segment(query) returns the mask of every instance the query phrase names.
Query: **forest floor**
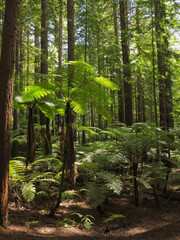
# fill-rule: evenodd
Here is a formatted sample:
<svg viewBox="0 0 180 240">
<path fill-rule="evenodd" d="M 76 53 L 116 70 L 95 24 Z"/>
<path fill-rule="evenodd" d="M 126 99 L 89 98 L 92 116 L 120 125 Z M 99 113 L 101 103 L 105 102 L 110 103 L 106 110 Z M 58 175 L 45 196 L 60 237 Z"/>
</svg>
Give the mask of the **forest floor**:
<svg viewBox="0 0 180 240">
<path fill-rule="evenodd" d="M 167 199 L 163 197 L 159 197 L 161 207 L 157 207 L 155 202 L 153 196 L 149 196 L 143 199 L 139 207 L 135 207 L 129 197 L 125 196 L 111 198 L 105 206 L 103 206 L 103 214 L 92 208 L 90 204 L 85 199 L 71 200 L 70 201 L 61 203 L 60 208 L 59 208 L 55 219 L 49 218 L 46 211 L 42 209 L 44 205 L 48 206 L 49 203 L 45 201 L 39 201 L 39 206 L 37 210 L 34 206 L 25 205 L 18 208 L 14 206 L 16 204 L 10 201 L 9 208 L 9 224 L 8 229 L 4 229 L 0 228 L 0 240 L 62 240 L 102 240 L 106 239 L 129 240 L 180 240 L 180 199 Z M 69 225 L 68 227 L 60 226 L 57 223 L 63 220 L 68 213 L 80 213 L 84 215 L 89 214 L 95 217 L 94 224 L 93 223 L 91 230 L 85 229 L 82 223 L 79 223 L 75 225 Z M 103 220 L 113 214 L 122 214 L 127 218 L 118 218 L 111 222 L 104 223 Z"/>
</svg>

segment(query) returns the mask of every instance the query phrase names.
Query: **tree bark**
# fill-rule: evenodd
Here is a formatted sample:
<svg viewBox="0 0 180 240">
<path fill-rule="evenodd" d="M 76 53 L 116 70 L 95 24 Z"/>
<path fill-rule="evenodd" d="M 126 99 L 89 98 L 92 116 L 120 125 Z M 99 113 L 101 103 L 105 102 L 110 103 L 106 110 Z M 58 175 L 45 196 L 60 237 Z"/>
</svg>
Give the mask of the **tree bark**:
<svg viewBox="0 0 180 240">
<path fill-rule="evenodd" d="M 41 17 L 41 73 L 44 74 L 48 74 L 48 0 L 42 0 L 41 3 L 42 14 Z M 45 154 L 48 155 L 52 153 L 51 135 L 50 130 L 50 121 L 41 111 L 40 114 L 40 124 L 42 125 L 46 125 L 46 131 L 41 131 L 47 135 L 43 138 L 47 140 L 44 142 L 45 148 Z M 43 79 L 42 77 L 42 81 L 44 81 Z"/>
<path fill-rule="evenodd" d="M 34 60 L 34 70 L 35 74 L 38 74 L 40 71 L 39 66 L 40 60 L 39 55 L 39 51 L 36 50 Z M 39 49 L 40 45 L 39 40 L 39 34 L 40 32 L 38 27 L 35 23 L 34 39 L 34 44 L 36 49 Z M 38 118 L 37 116 L 39 112 L 37 107 L 35 107 L 34 110 L 34 123 L 38 123 Z M 39 77 L 35 75 L 35 83 L 39 82 Z"/>
<path fill-rule="evenodd" d="M 41 73 L 44 74 L 48 74 L 48 35 L 47 14 L 47 8 L 48 0 L 41 0 L 41 8 L 42 12 L 41 17 Z M 40 113 L 40 123 L 41 125 L 45 125 L 46 123 L 46 119 L 45 115 L 41 112 Z M 42 80 L 43 82 L 43 77 Z"/>
<path fill-rule="evenodd" d="M 34 121 L 34 113 L 33 115 L 34 110 L 33 107 L 29 107 L 28 125 L 27 134 L 27 152 L 26 163 L 26 167 L 29 163 L 33 163 L 35 159 L 35 138 Z"/>
<path fill-rule="evenodd" d="M 10 136 L 11 124 L 12 108 L 13 86 L 14 63 L 15 43 L 16 36 L 17 14 L 18 0 L 6 0 L 5 11 L 5 18 L 3 30 L 2 41 L 1 57 L 0 62 L 0 77 L 1 75 L 0 82 L 0 153 L 1 151 L 0 158 L 0 218 L 0 226 L 7 227 L 8 217 L 8 193 L 9 171 L 9 165 L 10 143 Z"/>
<path fill-rule="evenodd" d="M 17 22 L 18 26 L 17 27 L 16 47 L 15 54 L 15 79 L 14 89 L 17 93 L 19 91 L 19 87 L 20 73 L 21 68 L 20 67 L 20 34 L 20 26 Z M 18 109 L 14 109 L 13 112 L 13 130 L 18 130 L 19 128 L 19 111 Z M 19 152 L 19 142 L 18 140 L 14 140 L 12 143 L 12 157 L 14 157 L 18 156 Z"/>
<path fill-rule="evenodd" d="M 138 63 L 137 70 L 137 84 L 138 102 L 138 108 L 137 114 L 138 112 L 138 119 L 137 117 L 138 122 L 143 122 L 145 121 L 144 116 L 144 96 L 143 81 L 141 71 L 141 69 Z M 137 45 L 138 54 L 137 52 L 137 58 L 140 58 L 141 53 L 139 45 L 140 41 L 140 31 L 141 33 L 140 25 L 140 21 L 139 17 L 140 13 L 139 6 L 139 1 L 137 0 L 136 3 L 136 39 L 138 44 Z"/>
<path fill-rule="evenodd" d="M 87 43 L 88 39 L 88 25 L 87 27 L 88 21 L 88 9 L 87 0 L 85 2 L 85 8 L 86 10 L 85 15 L 86 13 L 85 22 L 85 42 L 84 55 L 85 53 L 84 60 L 86 64 L 87 61 L 87 45 L 88 41 Z M 85 145 L 86 141 L 86 135 L 84 129 L 82 132 L 82 145 Z M 85 126 L 86 124 L 86 115 L 84 114 L 82 118 L 82 125 Z M 85 74 L 84 79 L 84 85 L 86 82 L 86 72 L 83 74 Z"/>
<path fill-rule="evenodd" d="M 120 69 L 115 69 L 116 72 L 119 79 L 120 85 L 120 90 L 118 90 L 118 114 L 119 122 L 120 122 L 124 123 L 125 121 L 124 102 L 124 98 L 123 85 L 123 80 L 121 76 Z M 115 0 L 113 0 L 113 14 L 114 26 L 115 44 L 115 54 L 114 52 L 115 62 L 119 63 L 118 58 L 119 60 L 119 35 L 118 28 L 117 11 L 117 1 Z"/>
<path fill-rule="evenodd" d="M 155 6 L 155 16 L 156 36 L 157 52 L 158 70 L 159 90 L 159 101 L 160 121 L 160 125 L 165 131 L 167 128 L 166 113 L 166 109 L 165 90 L 165 79 L 166 70 L 164 54 L 162 33 L 164 31 L 162 27 L 163 22 L 163 17 L 161 0 L 157 0 L 154 2 Z"/>
<path fill-rule="evenodd" d="M 67 177 L 70 181 L 72 184 L 74 181 L 74 172 L 75 152 L 74 146 L 75 138 L 75 131 L 74 127 L 75 121 L 75 115 L 70 105 L 70 101 L 68 101 L 66 105 L 65 122 L 66 128 L 65 137 L 64 150 L 67 154 L 66 159 L 66 165 Z M 72 0 L 67 0 L 67 9 L 68 29 L 68 62 L 74 61 L 74 1 Z M 68 86 L 70 91 L 70 87 L 71 89 L 73 78 L 73 70 L 74 72 L 73 66 L 69 66 L 68 69 Z"/>
<path fill-rule="evenodd" d="M 123 68 L 124 86 L 124 90 L 125 110 L 125 123 L 128 125 L 132 125 L 133 123 L 133 118 L 132 99 L 132 87 L 130 82 L 131 78 L 130 60 L 129 57 L 129 44 L 128 33 L 128 29 L 127 16 L 128 18 L 127 9 L 127 0 L 120 0 L 120 12 L 121 32 L 121 40 L 122 48 L 123 64 Z"/>
</svg>

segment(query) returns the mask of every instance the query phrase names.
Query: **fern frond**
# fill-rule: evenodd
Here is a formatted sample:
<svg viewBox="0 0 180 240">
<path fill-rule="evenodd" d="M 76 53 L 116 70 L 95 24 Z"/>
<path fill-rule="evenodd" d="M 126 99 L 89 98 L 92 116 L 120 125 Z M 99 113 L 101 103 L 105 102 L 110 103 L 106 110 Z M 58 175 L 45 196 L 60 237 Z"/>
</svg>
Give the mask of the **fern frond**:
<svg viewBox="0 0 180 240">
<path fill-rule="evenodd" d="M 78 125 L 77 128 L 77 130 L 82 131 L 84 131 L 92 135 L 98 135 L 98 134 L 95 130 L 95 128 L 83 126 Z"/>
<path fill-rule="evenodd" d="M 108 172 L 101 172 L 103 173 L 99 173 L 96 175 L 100 178 L 102 178 L 105 183 L 105 185 L 108 189 L 113 191 L 114 193 L 119 194 L 121 193 L 122 189 L 122 181 L 116 177 L 117 176 L 113 174 Z"/>
<path fill-rule="evenodd" d="M 10 162 L 9 169 L 10 179 L 12 179 L 12 181 L 18 181 L 23 182 L 25 178 L 25 171 L 26 165 L 25 167 L 25 162 L 21 160 L 11 160 Z M 25 159 L 23 158 L 22 158 L 23 160 Z"/>
<path fill-rule="evenodd" d="M 88 200 L 92 201 L 92 204 L 95 208 L 102 205 L 106 198 L 107 198 L 108 194 L 106 190 L 107 189 L 102 188 L 102 186 L 101 185 L 96 183 L 97 182 L 91 182 L 93 183 L 89 183 L 87 187 L 87 191 L 86 193 Z"/>
<path fill-rule="evenodd" d="M 100 77 L 93 78 L 95 79 L 93 80 L 103 86 L 112 90 L 119 90 L 119 86 L 113 82 L 106 78 L 102 76 Z"/>
<path fill-rule="evenodd" d="M 28 202 L 32 201 L 34 198 L 36 193 L 36 189 L 34 184 L 31 182 L 29 183 L 23 183 L 22 190 L 22 194 L 25 200 Z"/>
<path fill-rule="evenodd" d="M 114 219 L 123 218 L 127 218 L 123 215 L 119 214 L 114 214 L 112 215 L 108 218 L 107 218 L 102 222 L 106 223 L 112 221 L 116 220 Z"/>
<path fill-rule="evenodd" d="M 64 191 L 62 194 L 62 199 L 63 201 L 68 199 L 72 199 L 74 196 L 78 196 L 79 198 L 79 195 L 77 194 L 78 193 L 73 190 L 66 190 L 68 191 Z"/>
</svg>

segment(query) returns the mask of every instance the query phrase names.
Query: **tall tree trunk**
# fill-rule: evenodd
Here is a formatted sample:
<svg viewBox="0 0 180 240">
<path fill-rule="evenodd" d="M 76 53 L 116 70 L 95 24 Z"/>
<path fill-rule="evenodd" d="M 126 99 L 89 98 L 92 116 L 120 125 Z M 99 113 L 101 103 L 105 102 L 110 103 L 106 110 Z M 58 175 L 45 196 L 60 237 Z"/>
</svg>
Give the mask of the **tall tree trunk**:
<svg viewBox="0 0 180 240">
<path fill-rule="evenodd" d="M 88 25 L 87 27 L 88 21 L 88 14 L 87 10 L 88 8 L 87 4 L 87 0 L 86 1 L 85 5 L 86 9 L 86 13 L 85 26 L 85 50 L 84 48 L 85 52 L 85 55 L 84 60 L 86 64 L 87 60 L 87 48 L 88 32 L 88 27 L 87 29 Z M 82 145 L 85 145 L 86 141 L 86 135 L 84 129 L 82 132 Z M 86 124 L 86 115 L 84 114 L 82 118 L 82 125 L 85 126 Z M 86 71 L 85 73 L 84 80 L 84 85 L 86 81 Z"/>
<path fill-rule="evenodd" d="M 41 7 L 42 11 L 41 20 L 41 73 L 44 74 L 48 74 L 48 22 L 47 24 L 48 16 L 48 0 L 41 0 Z M 41 131 L 47 136 L 43 136 L 45 140 L 44 144 L 45 146 L 45 154 L 48 155 L 52 153 L 51 135 L 50 130 L 50 120 L 46 118 L 44 114 L 41 111 L 40 113 L 40 124 L 42 125 L 46 125 L 46 131 Z M 46 142 L 47 140 L 48 142 L 48 143 Z"/>
<path fill-rule="evenodd" d="M 163 39 L 162 35 L 164 31 L 162 27 L 163 23 L 164 23 L 163 19 L 164 17 L 162 11 L 162 0 L 156 0 L 155 2 L 154 0 L 155 8 L 155 16 L 156 36 L 157 52 L 158 70 L 159 90 L 159 101 L 160 121 L 160 126 L 165 130 L 167 129 L 166 112 L 166 107 L 165 90 L 165 86 L 166 68 L 164 54 L 163 43 Z"/>
<path fill-rule="evenodd" d="M 138 63 L 137 70 L 137 84 L 138 102 L 138 119 L 137 117 L 138 122 L 143 122 L 145 121 L 144 116 L 144 111 L 143 113 L 144 107 L 144 98 L 143 81 L 141 71 L 139 64 Z M 138 44 L 137 45 L 138 52 L 137 54 L 137 58 L 141 58 L 140 57 L 141 54 L 139 45 L 140 41 L 140 31 L 141 33 L 140 25 L 139 14 L 140 16 L 139 4 L 139 0 L 137 0 L 136 3 L 136 36 L 137 34 L 136 39 Z"/>
<path fill-rule="evenodd" d="M 152 69 L 153 85 L 153 90 L 154 106 L 154 114 L 156 126 L 158 126 L 158 122 L 157 107 L 156 91 L 156 85 L 155 70 L 155 53 L 154 38 L 154 23 L 153 8 L 153 1 L 152 4 L 152 8 L 151 10 L 152 14 L 151 12 L 152 16 Z"/>
<path fill-rule="evenodd" d="M 41 17 L 41 73 L 44 74 L 48 74 L 48 23 L 47 25 L 48 15 L 47 8 L 48 0 L 41 0 L 41 8 L 42 12 Z M 45 125 L 46 123 L 46 118 L 45 116 L 41 111 L 40 116 L 40 123 L 41 125 Z M 43 77 L 42 80 L 43 82 Z"/>
<path fill-rule="evenodd" d="M 26 69 L 27 77 L 27 85 L 29 85 L 29 70 L 30 58 L 29 54 L 30 55 L 29 49 L 30 35 L 29 31 L 29 27 L 28 25 L 27 36 L 27 71 Z"/>
<path fill-rule="evenodd" d="M 16 47 L 15 56 L 15 81 L 20 79 L 19 74 L 20 76 L 20 38 L 19 29 L 17 29 Z M 19 110 L 15 109 L 14 108 L 13 115 L 13 129 L 14 131 L 19 129 Z M 14 157 L 18 156 L 19 150 L 19 142 L 16 140 L 12 142 L 12 157 Z M 15 88 L 14 86 L 15 91 L 18 91 L 19 89 L 19 85 L 18 81 L 16 82 L 15 83 Z"/>
<path fill-rule="evenodd" d="M 75 136 L 75 131 L 74 127 L 75 121 L 75 116 L 72 109 L 70 105 L 70 104 L 69 100 L 66 105 L 65 122 L 66 126 L 65 139 L 64 150 L 67 154 L 66 158 L 66 162 L 67 176 L 71 183 L 75 182 L 74 181 L 74 172 L 75 152 L 74 146 Z M 68 62 L 73 61 L 74 61 L 74 1 L 72 0 L 67 0 L 67 9 L 68 29 Z M 74 72 L 73 66 L 69 66 L 68 71 L 68 85 L 69 89 L 71 88 L 73 79 L 73 70 Z"/>
<path fill-rule="evenodd" d="M 59 29 L 58 33 L 59 37 L 58 44 L 58 63 L 59 73 L 61 76 L 62 72 L 62 49 L 63 31 L 63 4 L 62 0 L 59 0 L 59 6 L 60 10 L 59 15 Z M 64 142 L 64 117 L 60 115 L 58 115 L 58 132 L 60 136 L 60 148 L 61 154 L 63 154 Z M 59 92 L 59 97 L 62 98 L 62 94 L 63 93 Z M 62 78 L 60 76 L 59 80 L 61 84 L 62 82 Z"/>
<path fill-rule="evenodd" d="M 168 130 L 168 129 L 173 127 L 174 126 L 174 122 L 172 113 L 173 109 L 172 98 L 172 90 L 171 92 L 172 84 L 170 74 L 170 68 L 168 60 L 169 58 L 169 43 L 167 38 L 167 34 L 164 25 L 165 27 L 166 14 L 164 1 L 160 0 L 156 0 L 155 3 L 155 15 L 156 37 L 157 51 L 158 69 L 159 91 L 159 98 L 160 120 L 160 125 L 163 129 Z"/>
<path fill-rule="evenodd" d="M 56 80 L 61 84 L 62 84 L 62 76 L 61 78 L 62 72 L 62 47 L 63 29 L 63 13 L 62 8 L 63 10 L 63 5 L 62 0 L 59 0 L 59 10 L 60 8 L 59 15 L 59 22 L 55 20 L 55 28 L 56 30 L 55 43 L 58 47 L 58 74 L 61 76 L 58 76 Z M 61 153 L 63 148 L 64 134 L 64 117 L 58 114 L 57 117 L 58 122 L 57 125 L 58 133 L 60 136 L 60 143 L 62 147 L 61 148 Z M 62 92 L 58 92 L 57 95 L 60 98 L 62 98 Z"/>
<path fill-rule="evenodd" d="M 132 99 L 132 87 L 130 82 L 131 78 L 131 71 L 130 67 L 129 50 L 130 52 L 129 45 L 128 27 L 127 16 L 128 18 L 127 9 L 127 0 L 120 0 L 120 12 L 121 32 L 121 41 L 122 47 L 123 65 L 123 69 L 124 85 L 124 89 L 125 109 L 125 123 L 128 125 L 132 125 L 133 123 L 133 118 Z"/>
<path fill-rule="evenodd" d="M 1 151 L 0 158 L 0 192 L 0 226 L 7 227 L 8 217 L 8 193 L 9 171 L 9 165 L 10 143 L 10 136 L 11 124 L 12 108 L 13 86 L 14 61 L 14 55 L 16 34 L 17 14 L 18 0 L 6 0 L 5 11 L 5 18 L 3 30 L 2 41 L 1 57 L 0 62 L 0 119 L 0 153 Z"/>
<path fill-rule="evenodd" d="M 118 90 L 118 117 L 120 122 L 124 123 L 125 121 L 124 103 L 123 82 L 119 69 L 116 69 L 117 75 L 119 79 L 120 85 L 120 90 Z M 114 25 L 115 43 L 115 60 L 117 63 L 119 56 L 119 39 L 118 26 L 117 13 L 117 9 L 118 5 L 116 0 L 113 0 L 113 11 Z"/>
<path fill-rule="evenodd" d="M 39 67 L 40 58 L 39 57 L 39 51 L 36 50 L 34 60 L 34 70 L 35 74 L 38 74 L 40 70 Z M 34 39 L 34 44 L 36 49 L 39 49 L 40 45 L 39 44 L 39 34 L 40 32 L 38 27 L 35 23 Z M 34 109 L 34 123 L 38 123 L 38 118 L 37 116 L 39 112 L 36 106 Z M 35 83 L 39 82 L 39 77 L 35 75 Z"/>
<path fill-rule="evenodd" d="M 172 99 L 171 87 L 170 68 L 168 60 L 169 58 L 169 45 L 167 37 L 167 33 L 165 27 L 166 19 L 166 15 L 165 2 L 161 0 L 157 0 L 154 2 L 155 10 L 155 17 L 156 35 L 157 53 L 158 69 L 159 91 L 159 98 L 160 120 L 160 126 L 161 126 L 163 130 L 165 130 L 169 131 L 169 128 L 173 128 L 174 124 L 172 112 L 173 108 Z M 171 166 L 171 162 L 169 161 L 170 157 L 170 149 L 168 146 L 168 150 L 165 150 L 166 153 L 168 153 L 168 159 L 165 159 L 165 166 L 168 168 L 166 176 L 166 180 L 168 180 Z M 166 184 L 164 188 L 164 193 L 166 193 Z"/>
</svg>

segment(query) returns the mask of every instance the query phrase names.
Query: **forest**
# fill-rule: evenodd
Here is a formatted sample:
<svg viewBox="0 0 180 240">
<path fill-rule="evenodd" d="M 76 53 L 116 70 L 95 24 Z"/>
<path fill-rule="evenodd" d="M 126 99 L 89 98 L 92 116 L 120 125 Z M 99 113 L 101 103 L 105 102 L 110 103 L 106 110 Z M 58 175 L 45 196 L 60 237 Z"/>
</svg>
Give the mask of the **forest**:
<svg viewBox="0 0 180 240">
<path fill-rule="evenodd" d="M 180 0 L 174 0 L 5 0 L 0 0 L 0 175 L 0 240 L 26 240 L 37 239 L 91 240 L 118 239 L 140 240 L 151 239 L 180 240 L 180 67 Z"/>
</svg>

